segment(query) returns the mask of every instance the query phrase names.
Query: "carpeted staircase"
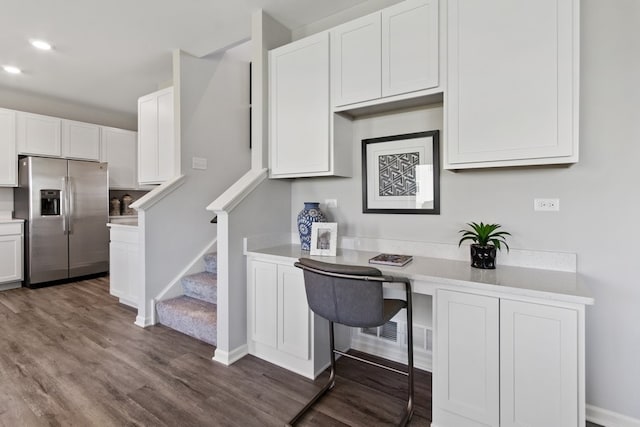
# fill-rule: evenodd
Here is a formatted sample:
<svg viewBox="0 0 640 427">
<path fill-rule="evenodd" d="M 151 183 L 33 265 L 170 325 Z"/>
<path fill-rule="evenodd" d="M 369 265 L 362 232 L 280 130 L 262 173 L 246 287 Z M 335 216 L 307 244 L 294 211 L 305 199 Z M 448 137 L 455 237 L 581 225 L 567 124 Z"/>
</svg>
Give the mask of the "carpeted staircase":
<svg viewBox="0 0 640 427">
<path fill-rule="evenodd" d="M 180 282 L 184 291 L 183 296 L 158 302 L 156 307 L 159 323 L 200 340 L 216 346 L 217 340 L 217 253 L 211 253 L 204 256 L 205 271 L 183 277 Z"/>
</svg>

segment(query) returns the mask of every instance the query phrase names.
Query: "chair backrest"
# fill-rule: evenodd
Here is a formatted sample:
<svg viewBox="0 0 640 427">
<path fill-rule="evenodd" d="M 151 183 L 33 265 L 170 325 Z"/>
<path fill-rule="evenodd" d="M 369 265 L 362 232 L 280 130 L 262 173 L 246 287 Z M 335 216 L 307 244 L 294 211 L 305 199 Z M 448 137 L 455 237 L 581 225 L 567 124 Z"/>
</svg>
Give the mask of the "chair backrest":
<svg viewBox="0 0 640 427">
<path fill-rule="evenodd" d="M 374 327 L 383 325 L 387 320 L 385 313 L 385 304 L 383 296 L 383 281 L 367 280 L 372 277 L 381 277 L 382 273 L 375 268 L 326 263 L 306 258 L 300 258 L 296 265 L 303 269 L 306 293 L 309 306 L 316 314 L 331 321 L 353 327 Z M 338 277 L 343 274 L 350 277 Z"/>
</svg>

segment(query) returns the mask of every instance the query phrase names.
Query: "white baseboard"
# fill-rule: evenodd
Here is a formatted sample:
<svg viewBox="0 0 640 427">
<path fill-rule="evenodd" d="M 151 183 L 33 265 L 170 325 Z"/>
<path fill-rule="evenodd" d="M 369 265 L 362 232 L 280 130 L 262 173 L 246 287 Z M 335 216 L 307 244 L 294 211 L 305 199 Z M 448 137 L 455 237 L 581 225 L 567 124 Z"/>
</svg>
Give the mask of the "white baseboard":
<svg viewBox="0 0 640 427">
<path fill-rule="evenodd" d="M 136 325 L 143 328 L 154 325 L 153 319 L 149 317 L 146 317 L 138 315 L 134 323 Z"/>
<path fill-rule="evenodd" d="M 216 348 L 214 355 L 213 360 L 226 366 L 228 366 L 234 363 L 248 354 L 248 346 L 245 344 L 239 347 L 238 347 L 230 352 L 226 352 Z"/>
<path fill-rule="evenodd" d="M 586 419 L 591 422 L 607 427 L 640 427 L 640 420 L 611 411 L 587 404 L 586 407 Z"/>
</svg>

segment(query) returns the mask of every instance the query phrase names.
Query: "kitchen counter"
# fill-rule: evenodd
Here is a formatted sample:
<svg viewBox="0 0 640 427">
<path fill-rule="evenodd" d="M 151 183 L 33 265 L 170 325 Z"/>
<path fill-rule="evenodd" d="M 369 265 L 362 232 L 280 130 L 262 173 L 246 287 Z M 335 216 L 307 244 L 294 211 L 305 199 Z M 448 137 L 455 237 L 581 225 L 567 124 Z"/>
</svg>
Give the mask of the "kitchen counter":
<svg viewBox="0 0 640 427">
<path fill-rule="evenodd" d="M 107 227 L 117 226 L 115 227 L 121 226 L 125 226 L 129 227 L 133 226 L 138 227 L 138 216 L 113 216 L 109 218 L 109 223 L 107 223 Z"/>
<path fill-rule="evenodd" d="M 369 264 L 368 260 L 381 252 L 353 250 L 339 248 L 336 257 L 312 256 L 300 249 L 300 245 L 286 244 L 273 247 L 248 251 L 247 255 L 264 259 L 265 258 L 286 263 L 292 263 L 302 256 L 320 261 L 352 265 L 365 265 L 377 268 L 386 275 L 407 277 L 413 281 L 415 293 L 433 294 L 435 284 L 470 290 L 474 289 L 485 292 L 493 292 L 565 302 L 592 305 L 594 301 L 588 289 L 584 286 L 578 273 L 561 271 L 499 265 L 495 270 L 484 270 L 471 267 L 469 261 L 463 261 L 414 256 L 413 261 L 403 267 Z"/>
</svg>

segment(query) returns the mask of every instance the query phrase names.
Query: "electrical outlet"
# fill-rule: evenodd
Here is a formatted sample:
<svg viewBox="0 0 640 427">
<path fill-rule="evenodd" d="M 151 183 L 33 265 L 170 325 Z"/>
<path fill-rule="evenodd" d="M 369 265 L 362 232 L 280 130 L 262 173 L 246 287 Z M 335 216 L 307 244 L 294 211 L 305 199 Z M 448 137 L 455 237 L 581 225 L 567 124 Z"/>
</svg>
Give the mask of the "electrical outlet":
<svg viewBox="0 0 640 427">
<path fill-rule="evenodd" d="M 560 211 L 560 203 L 559 199 L 549 199 L 535 198 L 534 201 L 534 211 Z"/>
<path fill-rule="evenodd" d="M 328 208 L 337 208 L 338 205 L 337 200 L 338 199 L 325 199 L 325 206 Z"/>
</svg>

